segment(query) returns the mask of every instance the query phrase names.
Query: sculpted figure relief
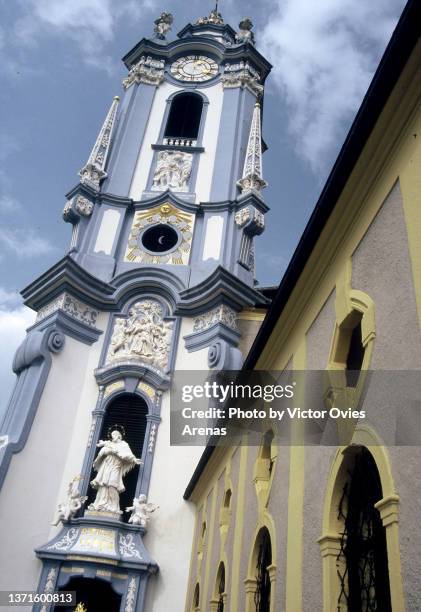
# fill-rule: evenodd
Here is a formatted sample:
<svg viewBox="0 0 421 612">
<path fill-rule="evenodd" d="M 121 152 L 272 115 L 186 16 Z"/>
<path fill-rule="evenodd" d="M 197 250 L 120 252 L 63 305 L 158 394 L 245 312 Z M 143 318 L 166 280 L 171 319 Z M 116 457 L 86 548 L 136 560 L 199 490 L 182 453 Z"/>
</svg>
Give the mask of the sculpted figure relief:
<svg viewBox="0 0 421 612">
<path fill-rule="evenodd" d="M 68 489 L 68 497 L 65 503 L 59 503 L 57 510 L 57 519 L 51 524 L 55 526 L 62 522 L 67 521 L 75 515 L 87 499 L 87 496 L 81 496 L 77 485 L 82 478 L 81 476 L 75 476 L 69 484 Z"/>
<path fill-rule="evenodd" d="M 171 330 L 172 324 L 163 320 L 162 308 L 159 303 L 151 300 L 145 300 L 134 304 L 130 311 L 127 319 L 120 318 L 116 320 L 107 358 L 107 363 L 119 360 L 133 360 L 146 362 L 161 368 L 165 368 L 167 364 L 171 337 Z"/>
<path fill-rule="evenodd" d="M 161 151 L 158 155 L 158 159 L 156 168 L 153 179 L 153 185 L 151 189 L 160 191 L 167 189 L 171 189 L 177 191 L 188 191 L 188 182 L 190 177 L 192 166 L 192 154 L 178 151 Z"/>
<path fill-rule="evenodd" d="M 121 432 L 115 429 L 111 433 L 111 439 L 106 441 L 100 440 L 97 446 L 101 449 L 98 454 L 93 464 L 93 468 L 97 472 L 96 476 L 91 482 L 91 486 L 98 491 L 94 502 L 89 506 L 88 510 L 103 511 L 121 514 L 119 499 L 120 493 L 124 492 L 125 488 L 123 482 L 123 477 L 132 469 L 137 465 L 141 464 L 141 460 L 136 458 L 133 454 L 128 444 L 123 440 Z"/>
<path fill-rule="evenodd" d="M 142 494 L 133 499 L 133 506 L 126 508 L 126 512 L 133 512 L 129 519 L 129 523 L 146 527 L 148 522 L 150 519 L 150 514 L 157 510 L 159 506 L 151 503 L 147 503 L 147 499 L 146 495 Z"/>
</svg>

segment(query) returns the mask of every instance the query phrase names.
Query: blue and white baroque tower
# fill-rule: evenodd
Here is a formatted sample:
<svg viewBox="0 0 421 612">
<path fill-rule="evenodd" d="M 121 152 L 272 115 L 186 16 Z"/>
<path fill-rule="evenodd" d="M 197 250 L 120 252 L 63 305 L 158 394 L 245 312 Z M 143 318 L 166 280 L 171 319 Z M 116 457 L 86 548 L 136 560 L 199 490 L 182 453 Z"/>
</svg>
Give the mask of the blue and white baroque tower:
<svg viewBox="0 0 421 612">
<path fill-rule="evenodd" d="M 167 40 L 173 17 L 165 12 L 155 22 L 155 37 L 141 40 L 123 59 L 128 70 L 122 98 L 114 98 L 87 163 L 79 173 L 80 181 L 68 195 L 63 216 L 73 227 L 69 253 L 22 292 L 26 304 L 37 312 L 37 318 L 16 354 L 13 367 L 17 380 L 2 427 L 0 442 L 0 500 L 2 589 L 38 590 L 46 595 L 60 590 L 77 590 L 87 609 L 159 612 L 184 609 L 194 514 L 182 494 L 203 448 L 169 446 L 169 388 L 174 370 L 237 369 L 253 339 L 268 300 L 256 287 L 254 267 L 254 237 L 263 232 L 267 207 L 263 200 L 261 113 L 264 83 L 271 67 L 255 48 L 251 21 L 244 18 L 237 33 L 215 12 L 183 28 L 174 42 Z M 142 520 L 130 520 L 135 514 L 114 512 L 95 503 L 93 462 L 98 452 L 97 444 L 117 429 L 140 462 L 124 476 L 125 491 L 120 493 L 121 511 L 143 495 L 159 506 L 148 525 L 147 514 L 156 507 L 148 503 Z M 40 602 L 33 610 L 46 612 L 55 606 Z"/>
</svg>

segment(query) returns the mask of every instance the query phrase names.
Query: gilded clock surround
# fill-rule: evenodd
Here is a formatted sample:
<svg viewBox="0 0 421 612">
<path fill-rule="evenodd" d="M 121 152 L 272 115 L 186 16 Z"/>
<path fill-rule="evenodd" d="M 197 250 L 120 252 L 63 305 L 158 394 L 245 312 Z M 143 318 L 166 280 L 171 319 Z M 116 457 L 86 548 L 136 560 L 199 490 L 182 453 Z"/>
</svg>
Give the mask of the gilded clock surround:
<svg viewBox="0 0 421 612">
<path fill-rule="evenodd" d="M 152 209 L 142 210 L 135 213 L 124 259 L 127 262 L 149 264 L 160 264 L 187 265 L 189 261 L 194 223 L 194 215 L 180 210 L 168 203 L 166 203 Z M 141 242 L 141 238 L 144 231 L 154 226 L 168 224 L 179 234 L 179 241 L 171 251 L 160 254 L 147 251 Z"/>
<path fill-rule="evenodd" d="M 212 59 L 207 56 L 201 55 L 188 55 L 180 58 L 173 62 L 170 68 L 171 75 L 178 80 L 186 82 L 202 82 L 210 80 L 218 74 L 218 64 Z"/>
</svg>

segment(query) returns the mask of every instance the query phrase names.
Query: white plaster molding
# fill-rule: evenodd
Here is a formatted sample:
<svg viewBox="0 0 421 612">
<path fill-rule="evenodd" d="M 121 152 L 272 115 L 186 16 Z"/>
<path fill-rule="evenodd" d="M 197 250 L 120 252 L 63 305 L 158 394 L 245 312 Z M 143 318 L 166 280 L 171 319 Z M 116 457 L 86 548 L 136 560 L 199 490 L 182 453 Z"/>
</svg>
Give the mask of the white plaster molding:
<svg viewBox="0 0 421 612">
<path fill-rule="evenodd" d="M 131 577 L 128 588 L 127 593 L 125 607 L 125 612 L 134 612 L 135 608 L 136 590 L 137 590 L 136 579 L 133 577 Z"/>
<path fill-rule="evenodd" d="M 235 221 L 238 226 L 242 227 L 250 221 L 253 221 L 255 225 L 259 228 L 264 228 L 264 215 L 253 206 L 244 207 L 235 214 Z"/>
<path fill-rule="evenodd" d="M 136 549 L 132 534 L 128 534 L 124 535 L 121 532 L 119 535 L 119 551 L 121 556 L 128 558 L 136 558 L 140 560 L 142 559 L 138 550 Z"/>
<path fill-rule="evenodd" d="M 263 93 L 264 88 L 260 83 L 260 73 L 252 67 L 248 62 L 241 61 L 240 63 L 234 64 L 226 64 L 224 70 L 222 77 L 222 83 L 224 88 L 235 88 L 237 87 L 248 88 L 254 95 L 259 96 Z"/>
<path fill-rule="evenodd" d="M 37 315 L 36 322 L 41 321 L 50 315 L 59 310 L 64 312 L 73 318 L 86 324 L 91 327 L 95 327 L 99 311 L 96 310 L 74 298 L 73 296 L 67 293 L 63 293 L 54 300 L 39 310 Z"/>
<path fill-rule="evenodd" d="M 131 68 L 127 76 L 123 81 L 123 86 L 126 90 L 134 83 L 144 83 L 159 86 L 164 79 L 164 73 L 165 61 L 162 59 L 155 59 L 149 56 L 141 56 L 140 60 Z"/>
<path fill-rule="evenodd" d="M 203 331 L 221 322 L 231 329 L 236 331 L 238 330 L 237 323 L 237 313 L 231 308 L 224 304 L 222 304 L 210 311 L 199 316 L 194 319 L 193 332 L 198 332 Z"/>
</svg>

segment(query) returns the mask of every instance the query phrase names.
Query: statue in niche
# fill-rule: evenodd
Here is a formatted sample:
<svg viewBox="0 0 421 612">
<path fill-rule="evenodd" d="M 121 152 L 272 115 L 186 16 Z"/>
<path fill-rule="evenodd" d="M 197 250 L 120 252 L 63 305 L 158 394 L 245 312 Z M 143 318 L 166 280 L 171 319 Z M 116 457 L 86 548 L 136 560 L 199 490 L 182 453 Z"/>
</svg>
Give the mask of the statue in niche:
<svg viewBox="0 0 421 612">
<path fill-rule="evenodd" d="M 153 179 L 152 190 L 162 191 L 168 189 L 179 191 L 187 191 L 192 167 L 192 154 L 179 151 L 161 151 L 158 155 L 156 168 Z"/>
<path fill-rule="evenodd" d="M 142 361 L 161 368 L 165 368 L 168 358 L 172 324 L 163 320 L 162 308 L 159 303 L 152 300 L 146 300 L 135 303 L 129 311 L 127 320 L 119 317 L 116 321 L 107 358 L 107 363 L 119 360 L 131 360 Z"/>
<path fill-rule="evenodd" d="M 154 21 L 155 26 L 154 29 L 155 37 L 160 40 L 165 40 L 167 34 L 171 29 L 173 22 L 173 15 L 168 12 L 162 12 L 160 16 Z"/>
<path fill-rule="evenodd" d="M 243 43 L 248 42 L 254 44 L 255 40 L 254 34 L 252 30 L 253 24 L 249 17 L 245 17 L 239 24 L 239 31 L 236 35 L 236 43 Z"/>
<path fill-rule="evenodd" d="M 91 485 L 97 492 L 95 500 L 88 508 L 89 510 L 110 512 L 112 513 L 121 514 L 119 498 L 121 493 L 125 491 L 123 482 L 123 478 L 129 471 L 143 462 L 134 456 L 128 444 L 124 440 L 121 432 L 116 428 L 111 431 L 111 435 L 109 440 L 100 440 L 97 446 L 101 449 L 98 454 L 93 464 L 93 468 L 97 473 L 95 478 L 91 481 Z"/>
<path fill-rule="evenodd" d="M 142 494 L 133 499 L 133 506 L 126 508 L 126 512 L 133 512 L 129 519 L 129 523 L 146 527 L 150 519 L 150 514 L 157 510 L 160 506 L 150 503 L 148 503 L 146 495 Z"/>
<path fill-rule="evenodd" d="M 68 487 L 68 497 L 65 503 L 58 504 L 57 513 L 57 518 L 51 525 L 57 526 L 61 521 L 64 522 L 69 520 L 80 510 L 87 499 L 87 496 L 81 496 L 78 488 L 79 481 L 83 479 L 80 475 L 73 478 Z"/>
</svg>

